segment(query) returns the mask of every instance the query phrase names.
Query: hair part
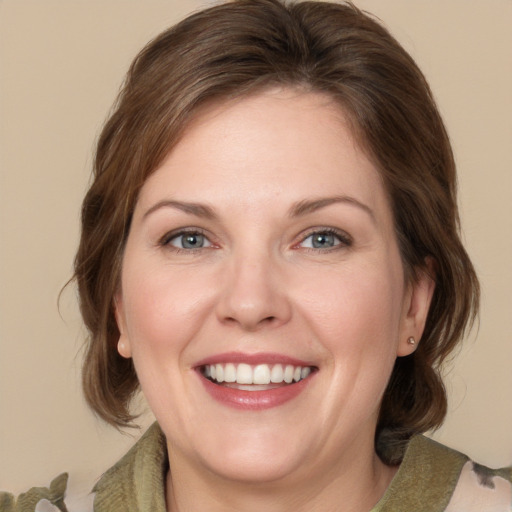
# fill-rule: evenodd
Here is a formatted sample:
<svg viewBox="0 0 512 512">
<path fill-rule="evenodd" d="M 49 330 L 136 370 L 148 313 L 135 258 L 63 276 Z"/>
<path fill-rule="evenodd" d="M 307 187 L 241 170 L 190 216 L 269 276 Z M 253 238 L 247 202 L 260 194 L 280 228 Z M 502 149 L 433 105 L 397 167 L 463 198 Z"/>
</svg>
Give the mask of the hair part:
<svg viewBox="0 0 512 512">
<path fill-rule="evenodd" d="M 82 315 L 90 334 L 83 369 L 83 386 L 87 402 L 102 419 L 118 427 L 131 425 L 134 418 L 128 406 L 139 386 L 133 363 L 119 356 L 116 347 L 119 336 L 112 302 L 120 282 L 123 251 L 140 188 L 181 137 L 191 119 L 207 104 L 239 98 L 276 86 L 325 93 L 337 102 L 350 122 L 357 140 L 379 170 L 391 202 L 400 254 L 409 280 L 434 267 L 436 286 L 423 337 L 413 355 L 397 359 L 382 404 L 377 430 L 400 440 L 439 426 L 446 415 L 447 402 L 439 367 L 460 341 L 478 311 L 479 288 L 474 269 L 461 242 L 457 205 L 455 165 L 449 139 L 426 80 L 411 57 L 380 24 L 350 3 L 303 2 L 286 4 L 277 0 L 236 0 L 195 13 L 151 41 L 133 61 L 111 116 L 106 123 L 97 144 L 93 181 L 83 203 L 81 240 L 74 264 Z"/>
</svg>

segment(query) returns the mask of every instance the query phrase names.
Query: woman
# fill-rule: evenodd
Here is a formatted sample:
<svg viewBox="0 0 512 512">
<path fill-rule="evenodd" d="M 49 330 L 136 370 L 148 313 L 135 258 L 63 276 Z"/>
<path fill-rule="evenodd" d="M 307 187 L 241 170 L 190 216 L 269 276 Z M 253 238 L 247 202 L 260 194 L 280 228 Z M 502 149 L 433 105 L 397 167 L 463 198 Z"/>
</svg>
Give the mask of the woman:
<svg viewBox="0 0 512 512">
<path fill-rule="evenodd" d="M 107 422 L 124 427 L 134 419 L 127 405 L 140 385 L 158 422 L 123 460 L 105 474 L 96 487 L 95 510 L 401 510 L 510 510 L 510 470 L 493 471 L 474 465 L 464 456 L 416 435 L 440 425 L 446 413 L 446 399 L 438 367 L 454 349 L 477 311 L 478 283 L 459 238 L 454 163 L 448 139 L 424 78 L 412 60 L 380 25 L 351 6 L 301 2 L 287 7 L 273 0 L 231 2 L 193 15 L 152 42 L 135 60 L 115 109 L 98 142 L 94 181 L 84 201 L 81 242 L 75 265 L 83 316 L 91 336 L 84 368 L 84 388 L 89 405 Z"/>
</svg>

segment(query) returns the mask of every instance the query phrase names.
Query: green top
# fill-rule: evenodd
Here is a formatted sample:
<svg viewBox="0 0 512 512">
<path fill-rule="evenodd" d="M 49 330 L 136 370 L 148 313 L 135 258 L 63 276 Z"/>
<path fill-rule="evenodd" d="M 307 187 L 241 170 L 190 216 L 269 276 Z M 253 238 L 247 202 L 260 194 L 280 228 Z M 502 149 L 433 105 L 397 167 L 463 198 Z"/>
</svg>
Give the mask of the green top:
<svg viewBox="0 0 512 512">
<path fill-rule="evenodd" d="M 496 470 L 492 470 L 474 463 L 465 456 L 423 436 L 415 436 L 409 443 L 402 463 L 384 496 L 370 512 L 512 512 L 512 467 Z M 156 422 L 117 464 L 106 472 L 95 487 L 94 512 L 165 512 L 165 476 L 168 466 L 165 439 Z M 55 510 L 66 511 L 63 499 L 67 475 L 62 475 L 54 480 L 49 489 L 35 488 L 23 494 L 15 501 L 12 495 L 0 492 L 0 512 L 34 512 L 38 499 L 47 499 L 55 506 Z"/>
</svg>

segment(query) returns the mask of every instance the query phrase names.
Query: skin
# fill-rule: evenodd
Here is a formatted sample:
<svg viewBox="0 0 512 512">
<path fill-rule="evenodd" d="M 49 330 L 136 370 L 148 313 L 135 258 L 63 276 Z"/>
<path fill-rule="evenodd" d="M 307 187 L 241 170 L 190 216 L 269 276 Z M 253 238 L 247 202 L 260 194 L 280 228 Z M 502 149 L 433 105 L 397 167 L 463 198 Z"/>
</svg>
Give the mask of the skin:
<svg viewBox="0 0 512 512">
<path fill-rule="evenodd" d="M 123 357 L 132 357 L 144 393 L 167 438 L 171 472 L 167 479 L 167 510 L 251 511 L 328 510 L 368 511 L 384 493 L 396 470 L 383 464 L 374 452 L 374 436 L 380 403 L 396 357 L 409 355 L 415 348 L 406 342 L 410 336 L 420 340 L 433 290 L 433 282 L 424 274 L 414 283 L 407 283 L 396 239 L 390 205 L 377 169 L 355 142 L 339 107 L 322 95 L 278 88 L 236 101 L 211 106 L 200 112 L 160 167 L 146 181 L 139 196 L 125 250 L 120 290 L 116 297 L 116 314 L 121 334 L 118 349 Z M 205 390 L 196 368 L 199 360 L 234 350 L 243 354 L 276 353 L 304 360 L 317 368 L 303 393 L 282 405 L 259 411 L 239 410 L 217 402 Z M 204 235 L 204 247 L 184 250 L 180 233 L 184 228 Z M 327 232 L 329 244 L 313 248 L 311 234 Z M 170 202 L 200 204 L 208 210 L 193 210 Z M 297 208 L 309 201 L 310 208 Z"/>
</svg>

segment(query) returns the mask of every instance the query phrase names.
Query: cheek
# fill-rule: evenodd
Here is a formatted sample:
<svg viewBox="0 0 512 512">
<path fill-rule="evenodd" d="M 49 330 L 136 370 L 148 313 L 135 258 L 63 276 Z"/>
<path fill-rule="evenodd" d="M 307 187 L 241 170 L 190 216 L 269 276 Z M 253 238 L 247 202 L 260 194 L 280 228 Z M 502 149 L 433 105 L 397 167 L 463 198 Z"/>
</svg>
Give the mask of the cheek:
<svg viewBox="0 0 512 512">
<path fill-rule="evenodd" d="M 300 293 L 303 298 L 298 300 L 304 315 L 313 327 L 319 338 L 329 351 L 333 353 L 368 354 L 373 352 L 376 358 L 388 353 L 395 358 L 402 312 L 403 283 L 399 269 L 368 264 L 359 266 L 347 267 L 342 270 L 319 272 L 308 282 L 304 282 Z M 312 289 L 316 290 L 316 294 L 311 294 Z"/>
<path fill-rule="evenodd" d="M 135 362 L 141 356 L 152 352 L 158 358 L 171 355 L 175 357 L 176 351 L 189 340 L 193 339 L 194 335 L 205 321 L 213 303 L 213 292 L 214 288 L 200 272 L 192 272 L 188 269 L 175 269 L 171 272 L 166 266 L 137 263 L 128 259 L 124 264 L 122 286 L 127 335 L 131 344 Z"/>
<path fill-rule="evenodd" d="M 401 299 L 403 290 L 400 279 L 395 280 L 392 273 L 380 272 L 370 266 L 351 272 L 331 273 L 327 276 L 316 275 L 316 289 L 322 292 L 304 301 L 303 316 L 308 323 L 308 328 L 326 351 L 325 363 L 328 370 L 325 374 L 327 394 L 323 403 L 319 405 L 319 416 L 331 419 L 332 432 L 343 431 L 342 425 L 348 420 L 363 425 L 370 418 L 372 422 L 378 413 L 383 394 L 390 376 L 397 354 L 401 315 Z M 332 411 L 345 411 L 342 415 Z"/>
<path fill-rule="evenodd" d="M 199 297 L 193 282 L 185 276 L 176 276 L 163 268 L 127 259 L 124 264 L 122 285 L 124 314 L 126 325 L 126 334 L 130 344 L 133 361 L 142 390 L 153 412 L 162 421 L 167 410 L 173 410 L 177 407 L 186 408 L 188 404 L 182 404 L 180 397 L 186 394 L 182 376 L 188 369 L 184 363 L 183 352 L 194 338 L 200 325 L 204 303 Z"/>
</svg>

